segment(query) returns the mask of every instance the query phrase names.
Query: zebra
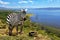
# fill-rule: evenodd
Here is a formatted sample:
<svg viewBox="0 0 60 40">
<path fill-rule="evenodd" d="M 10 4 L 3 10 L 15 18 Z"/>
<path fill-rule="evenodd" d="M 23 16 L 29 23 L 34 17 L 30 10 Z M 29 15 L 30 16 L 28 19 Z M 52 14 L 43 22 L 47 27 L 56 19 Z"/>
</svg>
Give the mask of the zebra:
<svg viewBox="0 0 60 40">
<path fill-rule="evenodd" d="M 9 25 L 8 30 L 9 28 L 9 35 L 11 36 L 12 35 L 12 31 L 15 26 L 16 26 L 16 30 L 18 35 L 18 26 L 20 25 L 21 26 L 20 33 L 22 32 L 23 24 L 23 23 L 26 19 L 26 12 L 24 10 L 19 13 L 10 13 L 7 17 L 7 22 Z"/>
</svg>

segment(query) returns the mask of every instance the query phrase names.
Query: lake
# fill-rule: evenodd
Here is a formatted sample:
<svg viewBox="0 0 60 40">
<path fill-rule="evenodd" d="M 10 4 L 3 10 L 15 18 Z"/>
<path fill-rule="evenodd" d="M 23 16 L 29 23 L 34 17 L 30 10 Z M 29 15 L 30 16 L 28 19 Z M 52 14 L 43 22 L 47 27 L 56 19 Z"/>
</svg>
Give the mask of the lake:
<svg viewBox="0 0 60 40">
<path fill-rule="evenodd" d="M 31 18 L 31 21 L 34 22 L 40 23 L 44 25 L 46 25 L 58 27 L 60 26 L 60 9 L 54 9 L 56 10 L 52 9 L 42 9 L 38 8 L 40 9 L 28 9 L 28 12 L 34 14 Z"/>
</svg>

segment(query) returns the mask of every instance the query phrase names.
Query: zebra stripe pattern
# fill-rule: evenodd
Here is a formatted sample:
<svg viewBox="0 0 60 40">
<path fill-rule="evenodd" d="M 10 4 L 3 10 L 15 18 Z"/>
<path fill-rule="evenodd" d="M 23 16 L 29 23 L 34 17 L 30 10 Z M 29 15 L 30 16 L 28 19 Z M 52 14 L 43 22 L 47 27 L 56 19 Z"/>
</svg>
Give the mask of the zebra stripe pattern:
<svg viewBox="0 0 60 40">
<path fill-rule="evenodd" d="M 20 24 L 21 20 L 25 17 L 25 14 L 21 13 L 16 14 L 18 13 L 12 13 L 8 15 L 7 18 L 7 23 L 12 25 L 16 25 Z"/>
<path fill-rule="evenodd" d="M 10 21 L 9 19 L 11 16 L 12 15 L 8 15 L 7 17 L 7 21 L 8 25 Z"/>
<path fill-rule="evenodd" d="M 16 26 L 16 30 L 18 35 L 18 26 L 20 25 L 21 28 L 20 28 L 20 33 L 22 33 L 23 23 L 25 18 L 25 19 L 26 13 L 25 11 L 21 11 L 20 13 L 12 13 L 7 16 L 7 19 L 6 19 L 8 24 L 9 24 L 9 27 L 8 28 L 9 28 L 9 35 L 12 35 L 12 30 L 13 30 L 13 28 Z M 21 25 L 20 24 L 21 24 Z"/>
</svg>

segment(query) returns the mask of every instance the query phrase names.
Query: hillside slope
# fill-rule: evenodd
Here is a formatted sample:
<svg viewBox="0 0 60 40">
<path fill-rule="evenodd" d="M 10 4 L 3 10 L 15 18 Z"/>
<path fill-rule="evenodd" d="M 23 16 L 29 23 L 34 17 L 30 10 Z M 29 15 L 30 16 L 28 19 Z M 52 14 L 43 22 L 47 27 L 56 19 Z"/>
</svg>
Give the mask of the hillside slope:
<svg viewBox="0 0 60 40">
<path fill-rule="evenodd" d="M 22 34 L 20 34 L 16 35 L 16 29 L 14 28 L 12 32 L 13 32 L 13 36 L 9 36 L 8 33 L 8 24 L 6 22 L 6 16 L 10 13 L 12 12 L 6 11 L 3 12 L 0 12 L 0 40 L 60 40 L 60 31 L 57 29 L 52 27 L 46 26 L 36 23 L 31 22 L 29 18 L 29 16 L 30 16 L 32 15 L 27 15 L 26 17 L 27 19 L 24 23 L 23 27 L 23 31 Z M 34 37 L 30 37 L 29 34 L 29 32 L 33 32 L 31 31 L 36 32 L 37 32 L 36 36 L 37 34 L 36 38 L 34 35 Z M 19 30 L 20 32 L 20 28 L 19 26 Z"/>
</svg>

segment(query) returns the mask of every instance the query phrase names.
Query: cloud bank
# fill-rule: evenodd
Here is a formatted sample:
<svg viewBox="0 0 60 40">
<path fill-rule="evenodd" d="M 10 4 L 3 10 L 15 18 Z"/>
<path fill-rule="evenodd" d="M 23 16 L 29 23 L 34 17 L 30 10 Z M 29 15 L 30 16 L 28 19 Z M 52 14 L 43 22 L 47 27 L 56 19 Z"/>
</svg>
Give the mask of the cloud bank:
<svg viewBox="0 0 60 40">
<path fill-rule="evenodd" d="M 0 0 L 0 4 L 11 4 L 9 2 L 5 2 L 1 0 Z"/>
<path fill-rule="evenodd" d="M 30 0 L 28 1 L 21 1 L 17 2 L 21 4 L 22 3 L 32 3 L 34 2 Z"/>
</svg>

